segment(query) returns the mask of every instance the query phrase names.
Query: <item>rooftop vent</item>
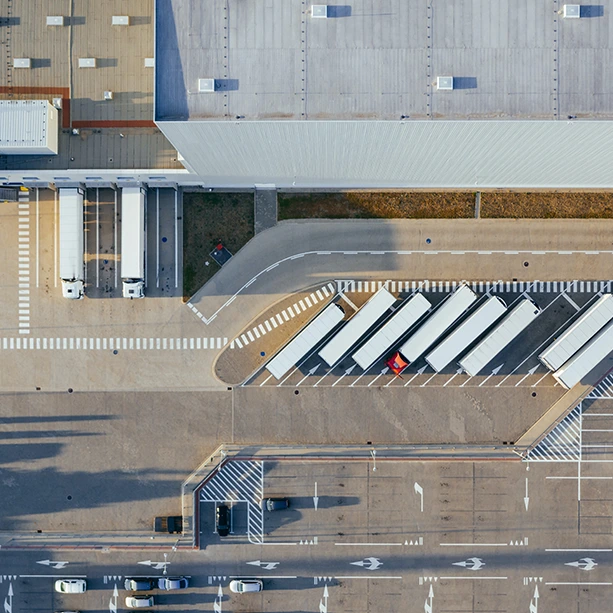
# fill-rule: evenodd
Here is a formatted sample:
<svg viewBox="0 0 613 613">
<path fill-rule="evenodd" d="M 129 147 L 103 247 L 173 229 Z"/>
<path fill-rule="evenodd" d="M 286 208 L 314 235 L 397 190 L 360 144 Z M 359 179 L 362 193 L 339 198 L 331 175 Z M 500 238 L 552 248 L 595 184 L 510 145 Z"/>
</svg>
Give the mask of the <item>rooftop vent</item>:
<svg viewBox="0 0 613 613">
<path fill-rule="evenodd" d="M 112 100 L 113 98 L 113 91 L 104 91 L 104 100 Z"/>
<path fill-rule="evenodd" d="M 16 68 L 31 68 L 31 59 L 29 58 L 14 58 L 13 61 L 13 67 Z"/>
<path fill-rule="evenodd" d="M 563 6 L 562 14 L 564 18 L 581 18 L 581 9 L 580 5 L 576 4 L 567 4 Z"/>
<path fill-rule="evenodd" d="M 453 76 L 438 76 L 436 80 L 436 86 L 437 90 L 453 90 L 454 87 L 453 82 Z"/>
<path fill-rule="evenodd" d="M 64 26 L 65 24 L 65 17 L 63 16 L 47 16 L 46 21 L 46 25 L 49 26 Z"/>
<path fill-rule="evenodd" d="M 144 58 L 144 67 L 148 68 L 152 68 L 155 66 L 155 62 L 154 58 Z"/>
<path fill-rule="evenodd" d="M 328 18 L 328 5 L 312 5 L 311 12 L 312 18 Z"/>
<path fill-rule="evenodd" d="M 52 104 L 56 109 L 60 110 L 62 107 L 62 98 L 60 97 L 56 97 L 52 98 Z"/>
<path fill-rule="evenodd" d="M 198 79 L 198 91 L 201 93 L 211 93 L 215 91 L 215 79 L 209 78 Z"/>
<path fill-rule="evenodd" d="M 79 68 L 96 68 L 96 58 L 79 58 L 78 63 Z"/>
<path fill-rule="evenodd" d="M 129 26 L 130 24 L 130 17 L 128 16 L 114 16 L 116 15 L 112 16 L 112 25 L 115 26 Z"/>
</svg>

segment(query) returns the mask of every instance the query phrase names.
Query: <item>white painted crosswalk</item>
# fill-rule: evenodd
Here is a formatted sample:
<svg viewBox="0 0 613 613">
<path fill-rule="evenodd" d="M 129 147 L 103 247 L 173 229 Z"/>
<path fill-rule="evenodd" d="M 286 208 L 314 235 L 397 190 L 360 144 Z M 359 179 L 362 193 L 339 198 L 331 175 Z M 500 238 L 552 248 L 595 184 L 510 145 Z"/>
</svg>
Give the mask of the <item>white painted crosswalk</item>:
<svg viewBox="0 0 613 613">
<path fill-rule="evenodd" d="M 18 211 L 18 324 L 19 334 L 30 334 L 30 287 L 30 195 L 28 190 L 24 189 L 19 192 Z"/>
<path fill-rule="evenodd" d="M 580 403 L 534 448 L 528 453 L 526 460 L 533 462 L 537 461 L 554 462 L 577 462 L 581 459 L 582 427 L 582 404 Z"/>
<path fill-rule="evenodd" d="M 224 337 L 177 337 L 169 338 L 151 337 L 147 338 L 137 337 L 46 337 L 40 338 L 2 337 L 0 341 L 0 350 L 16 350 L 76 350 L 87 351 L 94 350 L 106 351 L 125 350 L 144 351 L 159 350 L 163 351 L 174 350 L 205 350 L 222 349 L 228 345 L 228 339 Z"/>
</svg>

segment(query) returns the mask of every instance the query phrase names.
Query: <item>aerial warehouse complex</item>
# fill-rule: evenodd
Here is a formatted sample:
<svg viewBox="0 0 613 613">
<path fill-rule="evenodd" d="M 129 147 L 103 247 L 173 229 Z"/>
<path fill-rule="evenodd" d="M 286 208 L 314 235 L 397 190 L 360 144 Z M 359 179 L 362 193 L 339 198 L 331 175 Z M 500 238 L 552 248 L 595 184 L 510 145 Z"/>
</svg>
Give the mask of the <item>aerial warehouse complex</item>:
<svg viewBox="0 0 613 613">
<path fill-rule="evenodd" d="M 604 613 L 613 603 L 613 218 L 613 0 L 581 5 L 561 1 L 359 0 L 327 4 L 302 0 L 70 0 L 0 0 L 0 226 L 2 257 L 0 307 L 0 596 L 5 611 L 289 611 Z"/>
</svg>

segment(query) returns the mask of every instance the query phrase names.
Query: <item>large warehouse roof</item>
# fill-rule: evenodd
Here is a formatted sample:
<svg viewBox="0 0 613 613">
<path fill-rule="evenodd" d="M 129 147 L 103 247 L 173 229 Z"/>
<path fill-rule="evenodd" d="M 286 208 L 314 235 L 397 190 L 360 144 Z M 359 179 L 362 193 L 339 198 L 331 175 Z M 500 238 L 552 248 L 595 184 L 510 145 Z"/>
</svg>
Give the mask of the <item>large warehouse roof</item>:
<svg viewBox="0 0 613 613">
<path fill-rule="evenodd" d="M 186 119 L 323 120 L 335 119 L 380 120 L 408 116 L 412 119 L 517 119 L 613 118 L 612 50 L 610 1 L 582 7 L 579 20 L 561 17 L 562 2 L 523 0 L 450 0 L 429 3 L 423 0 L 353 0 L 328 7 L 328 19 L 313 18 L 310 3 L 298 0 L 156 0 L 156 120 Z M 445 92 L 436 88 L 436 76 L 454 76 L 454 90 Z M 199 92 L 200 79 L 215 79 L 215 92 Z"/>
</svg>

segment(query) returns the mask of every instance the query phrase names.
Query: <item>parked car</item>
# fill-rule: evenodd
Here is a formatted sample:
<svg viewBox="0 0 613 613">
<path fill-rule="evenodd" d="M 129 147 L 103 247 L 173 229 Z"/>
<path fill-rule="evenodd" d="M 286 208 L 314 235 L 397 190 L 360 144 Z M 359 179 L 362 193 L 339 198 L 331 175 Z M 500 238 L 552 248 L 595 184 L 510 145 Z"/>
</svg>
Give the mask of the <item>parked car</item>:
<svg viewBox="0 0 613 613">
<path fill-rule="evenodd" d="M 261 509 L 269 511 L 273 511 L 285 509 L 289 507 L 289 499 L 284 497 L 273 497 L 269 498 L 262 499 L 261 504 Z"/>
<path fill-rule="evenodd" d="M 145 608 L 150 607 L 154 605 L 154 600 L 153 596 L 143 595 L 139 595 L 135 596 L 128 596 L 125 600 L 125 604 L 127 608 L 136 609 Z"/>
<path fill-rule="evenodd" d="M 156 580 L 148 578 L 126 578 L 124 584 L 125 590 L 132 591 L 146 591 L 151 590 L 156 588 L 157 586 Z"/>
<path fill-rule="evenodd" d="M 63 580 L 57 580 L 55 583 L 55 591 L 61 593 L 84 593 L 86 590 L 86 581 L 83 579 L 65 579 Z"/>
<path fill-rule="evenodd" d="M 230 582 L 229 587 L 231 592 L 236 593 L 258 592 L 263 590 L 263 583 L 261 580 L 251 579 L 235 579 Z"/>
<path fill-rule="evenodd" d="M 160 533 L 182 533 L 182 516 L 162 516 L 154 518 L 154 531 Z"/>
<path fill-rule="evenodd" d="M 186 589 L 189 584 L 187 577 L 177 577 L 173 578 L 163 577 L 159 578 L 157 587 L 161 590 L 167 590 L 165 591 L 173 590 Z"/>
<path fill-rule="evenodd" d="M 216 510 L 216 528 L 219 536 L 225 537 L 229 534 L 230 526 L 230 517 L 229 508 L 224 505 L 219 505 Z"/>
</svg>

